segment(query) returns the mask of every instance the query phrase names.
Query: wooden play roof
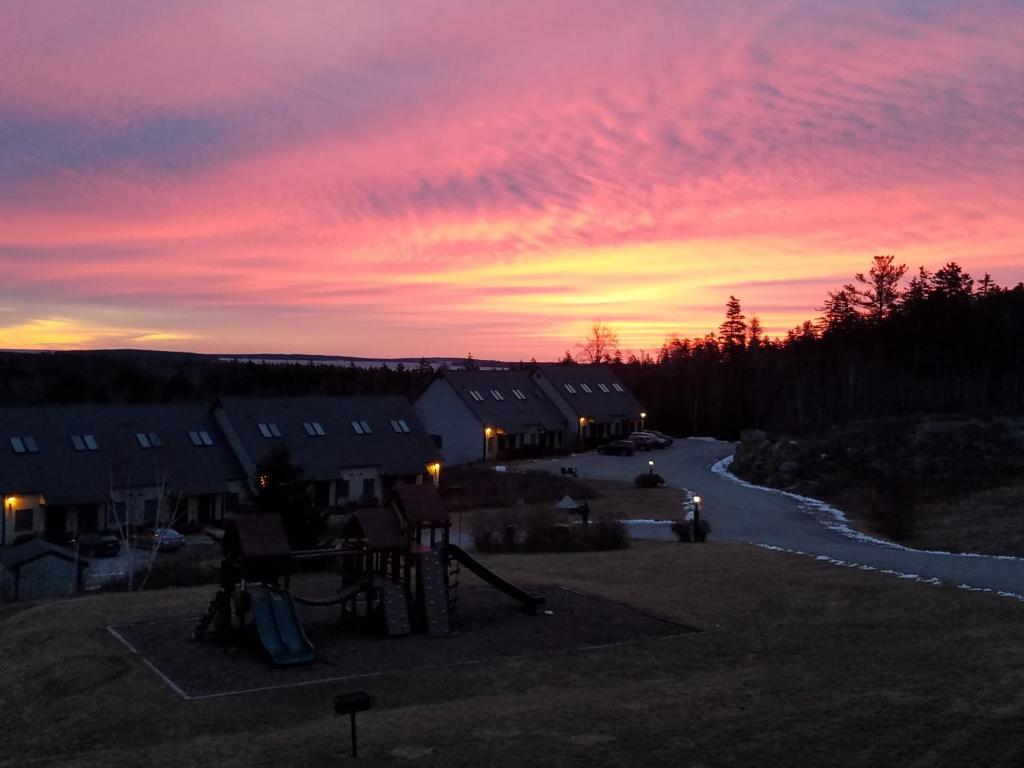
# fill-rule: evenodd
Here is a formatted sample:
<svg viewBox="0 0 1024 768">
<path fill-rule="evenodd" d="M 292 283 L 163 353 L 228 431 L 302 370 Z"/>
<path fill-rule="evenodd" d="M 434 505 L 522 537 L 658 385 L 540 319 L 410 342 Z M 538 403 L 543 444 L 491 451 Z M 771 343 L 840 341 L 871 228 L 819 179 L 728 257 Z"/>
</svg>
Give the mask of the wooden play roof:
<svg viewBox="0 0 1024 768">
<path fill-rule="evenodd" d="M 345 526 L 343 536 L 350 538 L 364 538 L 369 549 L 396 549 L 403 548 L 408 544 L 403 534 L 400 523 L 393 509 L 388 508 L 362 509 L 354 512 Z"/>
<path fill-rule="evenodd" d="M 292 551 L 287 539 L 280 516 L 275 514 L 240 514 L 234 520 L 234 526 L 228 530 L 225 536 L 226 546 L 236 545 L 241 554 L 246 558 L 273 557 L 289 557 Z"/>
<path fill-rule="evenodd" d="M 430 483 L 417 485 L 413 484 L 400 484 L 395 487 L 395 505 L 408 523 L 415 525 L 430 524 L 449 524 L 450 516 L 444 504 L 436 487 Z"/>
</svg>

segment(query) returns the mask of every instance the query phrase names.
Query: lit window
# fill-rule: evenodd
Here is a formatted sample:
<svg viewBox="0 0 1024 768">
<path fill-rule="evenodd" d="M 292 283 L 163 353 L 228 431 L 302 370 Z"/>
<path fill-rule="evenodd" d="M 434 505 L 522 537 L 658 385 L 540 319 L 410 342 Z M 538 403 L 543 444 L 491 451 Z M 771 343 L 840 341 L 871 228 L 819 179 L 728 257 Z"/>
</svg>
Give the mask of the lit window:
<svg viewBox="0 0 1024 768">
<path fill-rule="evenodd" d="M 211 437 L 207 431 L 200 431 L 199 434 L 201 441 L 204 446 L 212 446 L 213 442 Z"/>
<path fill-rule="evenodd" d="M 407 433 L 411 432 L 410 428 L 405 420 L 399 418 L 398 423 L 403 433 Z"/>
<path fill-rule="evenodd" d="M 75 451 L 84 451 L 86 448 L 81 436 L 79 435 L 71 435 L 70 438 Z"/>
<path fill-rule="evenodd" d="M 504 399 L 502 395 L 499 390 L 493 389 L 490 392 L 493 398 L 498 401 L 502 401 Z"/>
<path fill-rule="evenodd" d="M 26 448 L 23 441 L 21 437 L 10 437 L 10 441 L 13 451 L 18 454 L 27 453 Z"/>
<path fill-rule="evenodd" d="M 146 449 L 152 446 L 151 442 L 147 433 L 140 432 L 135 434 L 140 447 Z"/>
<path fill-rule="evenodd" d="M 598 386 L 602 392 L 606 393 L 610 393 L 609 389 L 605 384 L 601 383 L 602 384 L 598 384 Z"/>
<path fill-rule="evenodd" d="M 624 392 L 624 391 L 623 387 L 619 384 L 617 383 L 613 383 L 612 386 L 616 391 L 620 392 Z"/>
<path fill-rule="evenodd" d="M 570 393 L 575 394 L 576 394 L 576 390 L 573 386 L 572 384 L 565 383 L 564 386 L 565 390 Z"/>
<path fill-rule="evenodd" d="M 319 422 L 315 421 L 311 423 L 317 436 L 325 436 L 325 430 Z"/>
<path fill-rule="evenodd" d="M 581 384 L 580 386 L 585 393 L 592 393 L 592 390 L 589 385 L 585 384 Z"/>
<path fill-rule="evenodd" d="M 261 422 L 258 426 L 259 430 L 263 437 L 270 438 L 272 435 L 269 428 L 267 424 Z"/>
<path fill-rule="evenodd" d="M 22 438 L 26 449 L 28 453 L 38 453 L 39 449 L 38 445 L 34 437 L 30 436 L 25 436 Z"/>
<path fill-rule="evenodd" d="M 351 421 L 351 425 L 354 431 L 358 434 L 364 434 L 364 431 L 359 421 Z"/>
<path fill-rule="evenodd" d="M 87 449 L 91 451 L 95 451 L 98 450 L 98 446 L 94 436 L 90 434 L 82 435 L 82 438 Z"/>
<path fill-rule="evenodd" d="M 513 394 L 517 399 L 522 400 L 526 400 L 527 398 L 521 390 L 517 389 L 512 389 Z"/>
<path fill-rule="evenodd" d="M 365 434 L 371 434 L 372 432 L 369 424 L 365 421 L 359 421 L 360 424 Z"/>
<path fill-rule="evenodd" d="M 479 391 L 475 390 L 470 390 L 470 394 L 473 399 L 478 402 L 483 402 L 484 400 L 483 396 L 481 395 Z"/>
</svg>

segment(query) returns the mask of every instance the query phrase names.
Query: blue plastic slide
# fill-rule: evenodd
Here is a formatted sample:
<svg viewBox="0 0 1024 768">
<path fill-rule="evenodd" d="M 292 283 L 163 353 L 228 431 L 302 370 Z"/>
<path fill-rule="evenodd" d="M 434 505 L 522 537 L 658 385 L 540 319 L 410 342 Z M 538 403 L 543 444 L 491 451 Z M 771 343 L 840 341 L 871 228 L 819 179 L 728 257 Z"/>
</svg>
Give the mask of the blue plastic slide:
<svg viewBox="0 0 1024 768">
<path fill-rule="evenodd" d="M 313 647 L 304 633 L 294 602 L 290 593 L 286 591 L 279 591 L 260 586 L 247 589 L 251 599 L 251 609 L 261 642 L 270 657 L 272 664 L 276 666 L 290 666 L 312 662 L 315 654 Z"/>
</svg>

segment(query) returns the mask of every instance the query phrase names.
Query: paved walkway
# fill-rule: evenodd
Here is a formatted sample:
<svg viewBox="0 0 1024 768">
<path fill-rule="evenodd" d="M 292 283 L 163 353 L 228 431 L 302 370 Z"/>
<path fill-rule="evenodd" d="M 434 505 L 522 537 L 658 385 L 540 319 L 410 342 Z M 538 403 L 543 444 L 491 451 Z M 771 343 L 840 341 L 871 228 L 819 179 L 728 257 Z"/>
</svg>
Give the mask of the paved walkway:
<svg viewBox="0 0 1024 768">
<path fill-rule="evenodd" d="M 702 496 L 702 509 L 712 523 L 712 539 L 758 544 L 828 559 L 848 565 L 859 565 L 954 585 L 1024 596 L 1024 559 L 950 554 L 907 549 L 883 542 L 862 540 L 826 526 L 821 505 L 766 489 L 741 484 L 730 476 L 711 471 L 714 465 L 733 451 L 732 443 L 696 439 L 678 440 L 669 449 L 637 453 L 634 457 L 604 456 L 592 452 L 575 456 L 529 463 L 530 468 L 545 468 L 557 472 L 560 466 L 576 466 L 582 477 L 631 481 L 637 474 L 648 470 L 648 460 L 655 460 L 655 471 L 662 475 L 669 485 L 690 490 Z M 633 532 L 639 538 L 668 538 L 667 526 L 641 526 Z"/>
</svg>

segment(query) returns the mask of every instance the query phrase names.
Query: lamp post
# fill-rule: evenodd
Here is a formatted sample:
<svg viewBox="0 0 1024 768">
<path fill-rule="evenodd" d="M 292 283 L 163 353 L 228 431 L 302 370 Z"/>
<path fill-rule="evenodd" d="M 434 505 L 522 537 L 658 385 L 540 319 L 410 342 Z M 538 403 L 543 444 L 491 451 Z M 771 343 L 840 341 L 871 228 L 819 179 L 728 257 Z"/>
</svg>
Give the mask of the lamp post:
<svg viewBox="0 0 1024 768">
<path fill-rule="evenodd" d="M 493 434 L 493 430 L 490 426 L 486 426 L 484 430 L 484 460 L 486 461 L 488 458 L 488 444 Z"/>
<path fill-rule="evenodd" d="M 640 415 L 641 421 L 641 431 L 645 431 L 645 422 L 647 415 L 646 411 L 641 411 Z"/>
<path fill-rule="evenodd" d="M 584 432 L 584 428 L 587 421 L 586 417 L 581 416 L 579 419 L 579 450 L 582 450 L 583 446 Z"/>
<path fill-rule="evenodd" d="M 653 475 L 655 463 L 653 459 L 648 461 L 649 469 L 649 475 Z"/>
<path fill-rule="evenodd" d="M 693 527 L 692 540 L 695 542 L 703 541 L 700 531 L 700 511 L 702 500 L 699 495 L 694 495 L 693 498 L 694 513 L 693 518 Z"/>
</svg>

